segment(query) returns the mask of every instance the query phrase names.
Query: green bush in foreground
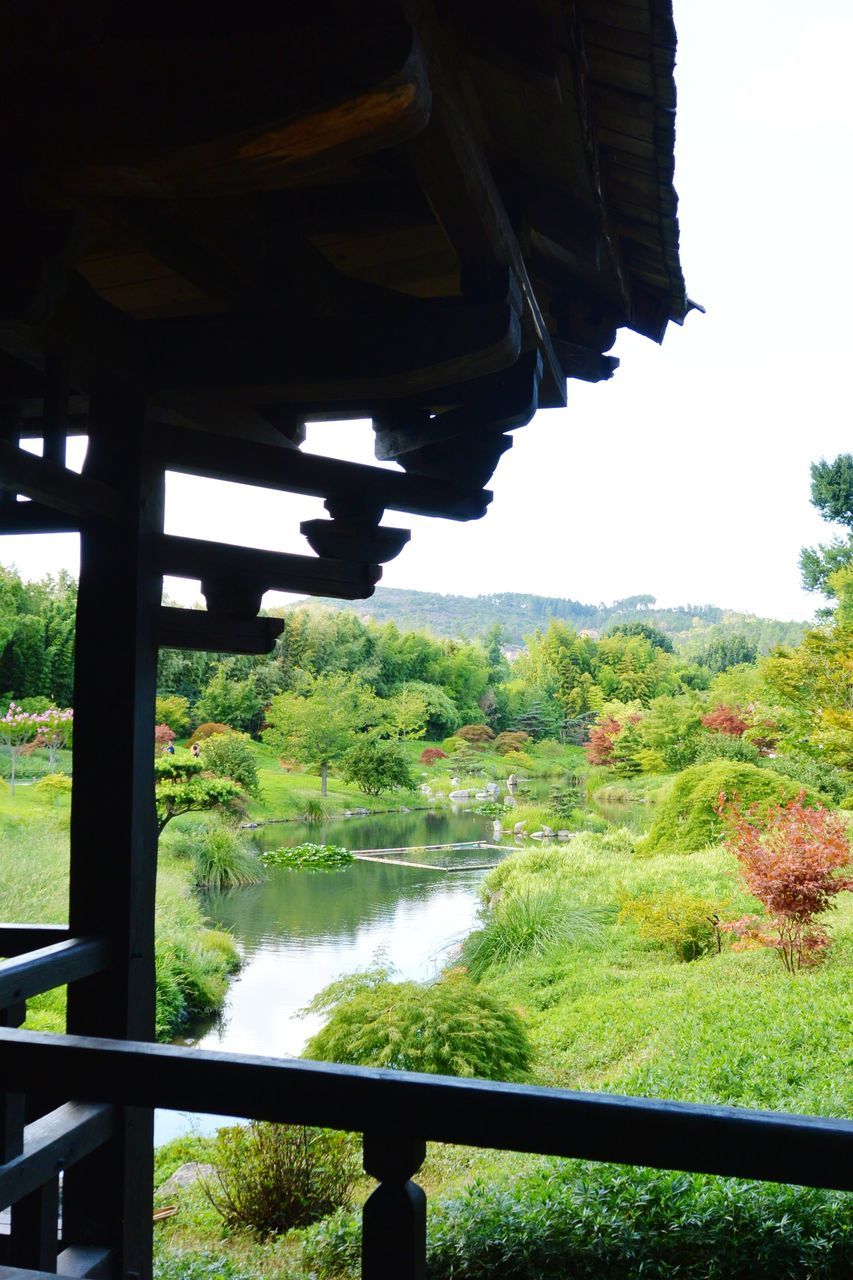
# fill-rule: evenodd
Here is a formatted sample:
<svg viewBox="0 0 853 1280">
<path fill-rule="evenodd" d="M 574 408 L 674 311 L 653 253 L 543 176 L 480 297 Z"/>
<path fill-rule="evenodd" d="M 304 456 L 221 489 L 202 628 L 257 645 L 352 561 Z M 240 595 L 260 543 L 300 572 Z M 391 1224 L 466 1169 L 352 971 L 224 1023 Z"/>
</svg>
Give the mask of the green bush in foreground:
<svg viewBox="0 0 853 1280">
<path fill-rule="evenodd" d="M 413 982 L 391 983 L 381 972 L 356 975 L 321 991 L 308 1008 L 312 1011 L 332 1010 L 328 1023 L 308 1041 L 303 1056 L 309 1059 L 421 1072 L 498 1080 L 520 1080 L 529 1072 L 533 1049 L 521 1018 L 509 1005 L 483 991 L 457 970 L 451 970 L 433 985 L 423 986 Z"/>
<path fill-rule="evenodd" d="M 229 1228 L 246 1229 L 261 1237 L 283 1234 L 292 1228 L 311 1224 L 350 1204 L 353 1188 L 360 1173 L 360 1143 L 355 1135 L 297 1125 L 284 1125 L 253 1121 L 247 1126 L 234 1126 L 218 1130 L 212 1153 L 216 1175 L 202 1184 L 209 1199 Z"/>
<path fill-rule="evenodd" d="M 476 1183 L 459 1195 L 432 1203 L 428 1223 L 429 1280 L 534 1280 L 547 1276 L 557 1280 L 718 1280 L 848 1280 L 853 1266 L 853 1204 L 838 1193 L 677 1173 L 568 1162 L 551 1162 L 512 1182 Z M 355 1215 L 340 1213 L 305 1234 L 303 1260 L 308 1270 L 322 1280 L 359 1275 L 360 1225 Z"/>
<path fill-rule="evenodd" d="M 791 801 L 804 791 L 806 804 L 813 805 L 820 802 L 815 792 L 781 776 L 770 769 L 733 761 L 715 760 L 707 763 L 694 765 L 677 775 L 672 787 L 660 804 L 648 835 L 637 848 L 641 855 L 656 852 L 692 852 L 719 839 L 723 833 L 723 822 L 717 811 L 721 794 L 731 801 L 737 799 L 744 809 L 754 804 L 762 808 Z"/>
</svg>

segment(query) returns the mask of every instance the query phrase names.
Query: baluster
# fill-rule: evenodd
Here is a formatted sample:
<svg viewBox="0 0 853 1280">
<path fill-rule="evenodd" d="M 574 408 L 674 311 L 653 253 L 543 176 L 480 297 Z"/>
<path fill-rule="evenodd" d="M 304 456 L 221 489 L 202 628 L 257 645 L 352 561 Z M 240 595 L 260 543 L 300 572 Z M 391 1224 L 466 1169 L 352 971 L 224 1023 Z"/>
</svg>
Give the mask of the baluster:
<svg viewBox="0 0 853 1280">
<path fill-rule="evenodd" d="M 364 1134 L 363 1161 L 365 1171 L 380 1182 L 363 1207 L 362 1280 L 426 1280 L 426 1198 L 422 1189 L 409 1179 L 421 1167 L 426 1153 L 426 1142 L 406 1136 L 372 1132 Z"/>
<path fill-rule="evenodd" d="M 56 1272 L 58 1248 L 59 1179 L 54 1177 L 39 1188 L 13 1204 L 11 1214 L 10 1260 L 14 1266 L 51 1273 Z"/>
<path fill-rule="evenodd" d="M 23 1149 L 23 1133 L 25 1122 L 25 1099 L 23 1093 L 0 1091 L 0 1164 L 4 1164 L 20 1155 Z M 18 1027 L 24 1022 L 26 1014 L 26 1006 L 24 1002 L 0 1010 L 0 1026 L 13 1028 Z"/>
</svg>

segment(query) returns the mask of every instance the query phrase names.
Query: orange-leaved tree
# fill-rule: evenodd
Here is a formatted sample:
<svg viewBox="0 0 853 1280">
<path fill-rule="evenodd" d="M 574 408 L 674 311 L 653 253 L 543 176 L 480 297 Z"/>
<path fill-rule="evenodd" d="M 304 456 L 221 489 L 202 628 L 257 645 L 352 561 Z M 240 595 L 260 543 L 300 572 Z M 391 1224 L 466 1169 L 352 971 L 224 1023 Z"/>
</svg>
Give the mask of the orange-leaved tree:
<svg viewBox="0 0 853 1280">
<path fill-rule="evenodd" d="M 804 964 L 815 963 L 829 944 L 829 935 L 816 920 L 834 904 L 833 899 L 841 891 L 853 889 L 853 876 L 841 873 L 852 866 L 850 844 L 842 816 L 822 807 L 806 808 L 803 794 L 787 804 L 776 805 L 760 817 L 754 805 L 744 811 L 737 803 L 726 803 L 725 793 L 720 795 L 718 811 L 726 821 L 728 832 L 726 846 L 738 860 L 745 885 L 765 908 L 766 916 L 746 916 L 723 927 L 740 939 L 776 948 L 790 974 L 796 973 Z"/>
</svg>

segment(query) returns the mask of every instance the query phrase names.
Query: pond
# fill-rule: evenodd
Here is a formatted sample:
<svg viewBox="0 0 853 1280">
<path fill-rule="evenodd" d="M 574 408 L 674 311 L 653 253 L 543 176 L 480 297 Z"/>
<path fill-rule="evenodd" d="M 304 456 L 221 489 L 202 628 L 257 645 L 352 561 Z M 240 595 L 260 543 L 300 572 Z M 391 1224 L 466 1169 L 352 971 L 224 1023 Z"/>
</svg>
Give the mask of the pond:
<svg viewBox="0 0 853 1280">
<path fill-rule="evenodd" d="M 448 871 L 358 861 L 342 870 L 322 873 L 273 868 L 266 883 L 247 889 L 205 895 L 204 908 L 212 922 L 231 931 L 240 949 L 244 967 L 229 987 L 225 1005 L 216 1021 L 192 1028 L 183 1042 L 212 1049 L 276 1056 L 297 1056 L 323 1019 L 316 1015 L 302 1017 L 299 1013 L 316 993 L 338 976 L 378 964 L 395 969 L 397 977 L 424 980 L 438 973 L 476 922 L 483 870 Z M 306 839 L 360 849 L 429 845 L 492 839 L 492 820 L 466 812 L 448 810 L 371 815 L 317 825 L 290 823 L 260 827 L 252 834 L 262 849 L 296 844 Z M 205 1133 L 226 1122 L 220 1118 L 161 1112 L 156 1117 L 155 1139 L 159 1144 L 190 1130 Z M 448 855 L 457 865 L 499 857 L 493 852 L 467 850 Z"/>
<path fill-rule="evenodd" d="M 299 1013 L 317 992 L 339 976 L 378 964 L 393 968 L 398 979 L 424 980 L 436 975 L 476 924 L 483 870 L 455 869 L 500 859 L 494 851 L 468 849 L 445 853 L 412 853 L 407 858 L 434 864 L 434 869 L 360 861 L 339 871 L 319 873 L 273 867 L 264 885 L 205 896 L 203 906 L 212 923 L 234 934 L 244 965 L 230 986 L 223 1009 L 217 1020 L 190 1028 L 181 1042 L 212 1049 L 280 1057 L 298 1056 L 323 1018 Z M 456 807 L 436 811 L 418 810 L 350 817 L 320 824 L 270 823 L 251 832 L 261 850 L 309 841 L 338 844 L 353 850 L 413 848 L 493 839 L 493 820 Z M 162 1112 L 156 1118 L 156 1140 L 159 1144 L 188 1131 L 210 1132 L 225 1122 L 221 1118 Z M 598 809 L 614 824 L 640 830 L 649 821 L 649 806 L 614 802 Z M 534 781 L 530 792 L 539 799 L 549 795 L 550 783 Z"/>
</svg>

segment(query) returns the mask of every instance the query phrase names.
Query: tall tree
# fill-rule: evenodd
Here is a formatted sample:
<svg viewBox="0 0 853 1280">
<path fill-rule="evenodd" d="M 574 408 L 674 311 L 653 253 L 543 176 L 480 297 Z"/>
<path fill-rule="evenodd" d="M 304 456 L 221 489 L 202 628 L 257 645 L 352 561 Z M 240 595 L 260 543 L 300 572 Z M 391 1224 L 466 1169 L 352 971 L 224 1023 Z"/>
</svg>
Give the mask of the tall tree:
<svg viewBox="0 0 853 1280">
<path fill-rule="evenodd" d="M 339 672 L 308 681 L 300 693 L 286 692 L 274 697 L 266 713 L 267 726 L 263 732 L 263 739 L 276 751 L 294 757 L 299 763 L 321 770 L 321 795 L 327 795 L 328 769 L 340 761 L 355 744 L 359 735 L 377 727 L 383 720 L 383 702 L 358 678 Z"/>
<path fill-rule="evenodd" d="M 821 544 L 813 548 L 803 548 L 800 559 L 803 586 L 808 590 L 819 591 L 832 598 L 835 594 L 831 579 L 837 571 L 853 563 L 853 454 L 840 454 L 831 462 L 823 460 L 811 466 L 811 501 L 827 522 L 839 524 L 847 531 L 845 536 L 835 538 L 830 544 Z"/>
</svg>

